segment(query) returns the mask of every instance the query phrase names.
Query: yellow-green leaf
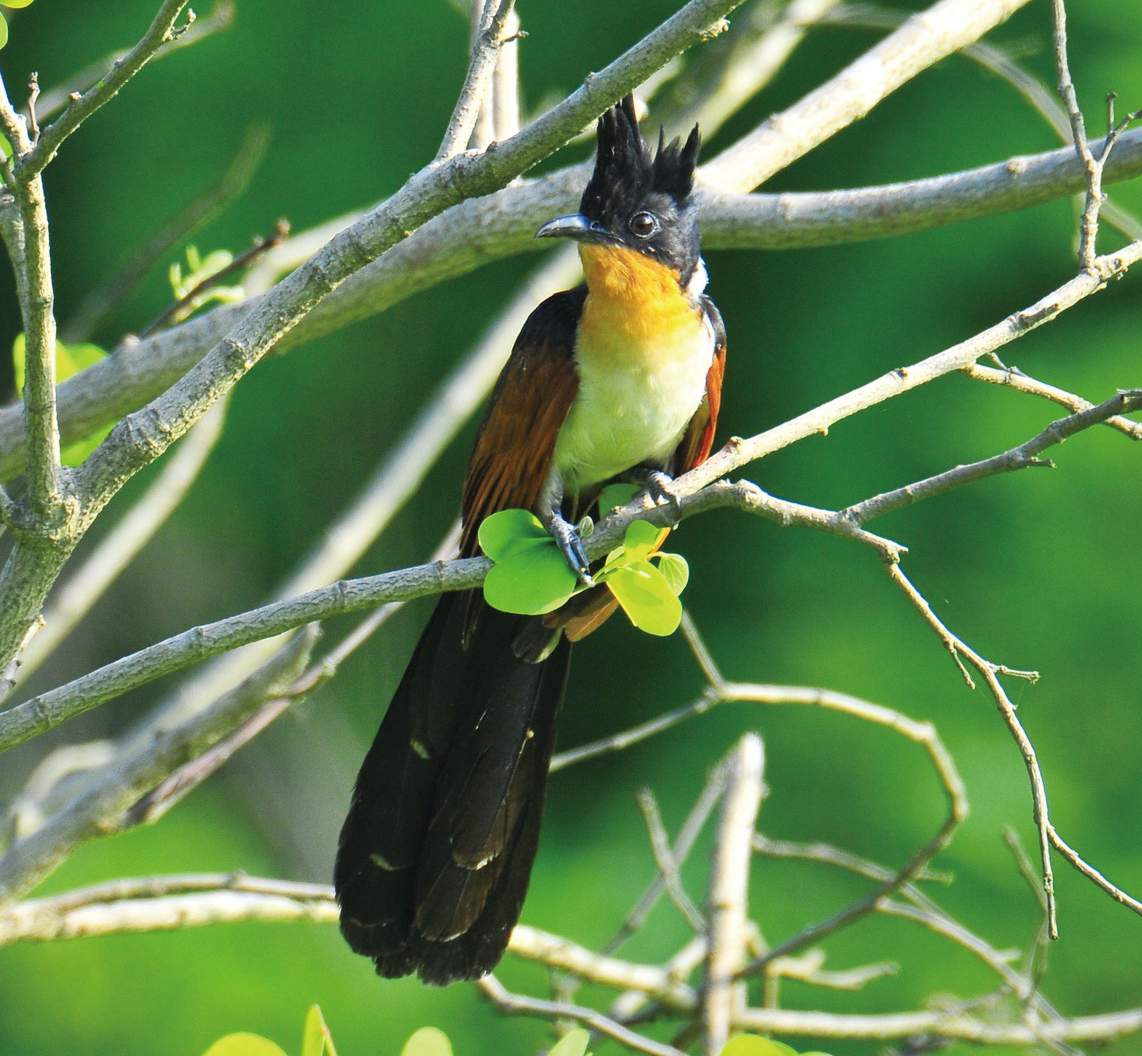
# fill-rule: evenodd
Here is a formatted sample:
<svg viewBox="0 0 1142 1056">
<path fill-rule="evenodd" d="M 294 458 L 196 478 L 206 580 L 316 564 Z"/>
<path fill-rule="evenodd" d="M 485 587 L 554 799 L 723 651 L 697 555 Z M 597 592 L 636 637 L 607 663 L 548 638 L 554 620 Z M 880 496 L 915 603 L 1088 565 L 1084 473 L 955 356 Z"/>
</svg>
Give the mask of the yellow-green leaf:
<svg viewBox="0 0 1142 1056">
<path fill-rule="evenodd" d="M 215 1042 L 203 1056 L 287 1056 L 281 1048 L 266 1038 L 250 1033 L 241 1032 L 227 1035 Z"/>
<path fill-rule="evenodd" d="M 664 577 L 673 593 L 677 596 L 681 595 L 688 583 L 689 575 L 689 569 L 687 561 L 680 555 L 672 553 L 661 553 L 656 556 L 657 568 Z"/>
<path fill-rule="evenodd" d="M 66 344 L 56 340 L 56 376 L 57 384 L 70 378 L 105 358 L 107 354 L 101 347 L 91 344 Z M 111 430 L 112 425 L 107 425 L 61 449 L 61 461 L 65 466 L 79 466 Z M 22 333 L 16 336 L 13 346 L 13 361 L 17 396 L 22 398 L 26 377 L 26 336 Z"/>
<path fill-rule="evenodd" d="M 415 1032 L 407 1041 L 401 1051 L 401 1056 L 452 1056 L 452 1048 L 448 1038 L 440 1029 L 433 1027 L 424 1027 Z"/>
<path fill-rule="evenodd" d="M 640 491 L 636 485 L 619 483 L 608 485 L 602 489 L 598 501 L 599 512 L 602 517 L 607 516 L 613 509 L 624 506 Z"/>
<path fill-rule="evenodd" d="M 538 615 L 558 609 L 575 591 L 579 581 L 554 543 L 549 540 L 545 545 L 521 545 L 507 557 L 497 562 L 485 578 L 483 590 L 485 600 L 494 608 L 505 612 L 529 615 Z"/>
<path fill-rule="evenodd" d="M 629 524 L 624 535 L 624 548 L 629 556 L 633 559 L 645 558 L 649 555 L 657 544 L 662 533 L 662 529 L 645 521 L 636 520 Z"/>
<path fill-rule="evenodd" d="M 314 1004 L 308 1009 L 303 1035 L 301 1056 L 337 1056 L 330 1032 L 318 1005 Z"/>
<path fill-rule="evenodd" d="M 7 44 L 9 37 L 9 29 L 6 21 L 1 12 L 0 15 L 0 50 Z"/>
<path fill-rule="evenodd" d="M 647 561 L 643 560 L 618 568 L 607 578 L 606 583 L 633 624 L 645 632 L 659 636 L 668 636 L 676 630 L 681 620 L 681 605 L 663 574 Z"/>
<path fill-rule="evenodd" d="M 589 1035 L 587 1031 L 580 1028 L 574 1028 L 562 1037 L 556 1045 L 549 1050 L 548 1056 L 587 1056 L 587 1046 L 589 1042 Z"/>
<path fill-rule="evenodd" d="M 746 1035 L 740 1035 L 731 1039 L 723 1049 L 720 1056 L 797 1056 L 796 1051 L 784 1043 L 758 1036 Z"/>
<path fill-rule="evenodd" d="M 491 515 L 480 524 L 478 531 L 478 541 L 485 554 L 494 561 L 498 562 L 533 546 L 547 544 L 554 546 L 553 540 L 535 515 L 524 509 L 506 509 Z"/>
<path fill-rule="evenodd" d="M 19 9 L 28 7 L 34 0 L 0 0 L 0 5 L 13 9 Z"/>
</svg>

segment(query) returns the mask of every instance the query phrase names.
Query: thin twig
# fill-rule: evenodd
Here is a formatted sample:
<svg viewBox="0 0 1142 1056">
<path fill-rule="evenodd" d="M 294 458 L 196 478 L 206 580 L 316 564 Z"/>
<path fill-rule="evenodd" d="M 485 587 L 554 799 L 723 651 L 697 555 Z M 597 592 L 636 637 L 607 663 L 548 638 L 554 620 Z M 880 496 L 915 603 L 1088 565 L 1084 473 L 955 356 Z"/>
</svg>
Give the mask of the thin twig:
<svg viewBox="0 0 1142 1056">
<path fill-rule="evenodd" d="M 475 985 L 499 1010 L 507 1014 L 535 1015 L 548 1019 L 563 1019 L 578 1022 L 591 1029 L 612 1038 L 631 1049 L 655 1056 L 686 1056 L 680 1050 L 637 1034 L 593 1009 L 561 1002 L 546 1001 L 510 992 L 490 973 L 478 981 Z"/>
<path fill-rule="evenodd" d="M 700 934 L 704 933 L 706 926 L 705 920 L 685 890 L 680 874 L 678 861 L 674 856 L 655 797 L 648 787 L 637 792 L 636 800 L 647 829 L 655 862 L 663 879 L 668 897 L 693 930 Z"/>
<path fill-rule="evenodd" d="M 1086 429 L 1142 407 L 1142 390 L 1124 390 L 1100 404 L 1055 421 L 1030 439 L 995 456 L 972 463 L 960 465 L 938 474 L 864 500 L 845 509 L 842 513 L 857 523 L 861 523 L 991 475 L 1037 466 L 1054 467 L 1054 462 L 1039 460 L 1041 452 Z"/>
<path fill-rule="evenodd" d="M 707 680 L 712 691 L 718 690 L 726 681 L 697 627 L 689 610 L 684 610 L 682 617 L 680 628 L 691 651 L 700 669 Z"/>
<path fill-rule="evenodd" d="M 1048 907 L 1040 881 L 1015 829 L 1008 825 L 1004 827 L 1003 838 L 1014 859 L 1019 873 L 1042 911 L 1042 920 L 1035 930 L 1035 936 L 1026 959 L 1030 984 L 1030 996 L 1038 990 L 1046 973 L 1048 956 L 1049 931 Z"/>
<path fill-rule="evenodd" d="M 179 35 L 174 25 L 189 0 L 163 0 L 151 24 L 135 46 L 121 58 L 115 61 L 105 75 L 88 90 L 69 93 L 67 106 L 57 118 L 43 129 L 33 148 L 19 156 L 14 166 L 17 180 L 28 182 L 50 163 L 65 140 L 78 129 L 80 125 L 114 97 L 164 45 L 174 40 Z"/>
<path fill-rule="evenodd" d="M 963 674 L 970 688 L 974 688 L 974 682 L 961 660 L 961 656 L 981 675 L 1021 752 L 1031 785 L 1033 812 L 1040 835 L 1042 882 L 1046 900 L 1049 934 L 1055 940 L 1058 935 L 1053 873 L 1050 857 L 1049 816 L 1044 779 L 1032 744 L 1015 713 L 1015 708 L 1000 681 L 1000 674 L 1036 681 L 1039 675 L 1032 671 L 1023 671 L 996 664 L 984 658 L 950 630 L 937 616 L 927 601 L 897 564 L 888 568 L 889 577 L 902 591 L 941 640 Z"/>
<path fill-rule="evenodd" d="M 228 278 L 241 272 L 288 236 L 291 227 L 285 218 L 277 220 L 273 234 L 256 239 L 250 247 L 216 272 L 204 278 L 169 306 L 139 332 L 139 338 L 143 339 L 173 322 L 179 322 L 186 318 L 194 308 L 199 297 Z"/>
<path fill-rule="evenodd" d="M 1079 396 L 1030 376 L 1013 366 L 989 367 L 975 362 L 961 371 L 972 379 L 1012 388 L 1018 391 L 1050 400 L 1075 412 L 1089 410 L 1096 405 Z M 1105 420 L 1104 424 L 1135 440 L 1142 440 L 1142 423 L 1118 416 L 1113 416 Z"/>
<path fill-rule="evenodd" d="M 473 44 L 472 54 L 466 77 L 436 156 L 437 163 L 445 161 L 464 149 L 470 139 L 478 117 L 492 84 L 500 47 L 506 35 L 505 28 L 515 0 L 488 0 L 484 5 L 478 0 L 484 13 L 479 32 Z"/>
<path fill-rule="evenodd" d="M 87 293 L 72 316 L 60 329 L 66 341 L 83 341 L 102 325 L 109 315 L 129 296 L 152 267 L 167 254 L 174 245 L 185 239 L 243 193 L 265 156 L 270 137 L 267 126 L 255 125 L 247 130 L 237 151 L 222 175 L 214 185 L 190 202 L 130 257 L 113 276 Z M 202 25 L 202 19 L 194 28 Z"/>
<path fill-rule="evenodd" d="M 41 120 L 50 118 L 67 105 L 74 95 L 79 94 L 98 82 L 110 73 L 115 63 L 127 58 L 131 49 L 123 48 L 65 78 L 56 86 L 43 91 L 38 108 Z M 201 17 L 158 51 L 150 61 L 159 61 L 182 49 L 196 44 L 218 32 L 226 30 L 233 24 L 235 12 L 235 0 L 217 0 L 208 16 Z"/>
<path fill-rule="evenodd" d="M 670 851 L 673 861 L 680 863 L 685 861 L 725 788 L 725 774 L 723 765 L 718 765 L 711 772 L 701 793 L 684 822 Z M 656 903 L 666 888 L 666 882 L 662 872 L 658 871 L 648 886 L 624 919 L 616 933 L 603 947 L 604 953 L 612 953 L 644 925 Z"/>
<path fill-rule="evenodd" d="M 1112 122 L 1096 156 L 1087 140 L 1084 120 L 1070 72 L 1067 48 L 1066 13 L 1064 0 L 1052 0 L 1055 25 L 1055 59 L 1059 93 L 1069 116 L 1074 148 L 1087 174 L 1087 189 L 1080 223 L 1078 256 L 1080 267 L 1088 271 L 1094 266 L 1100 213 L 1103 203 L 1102 181 L 1105 164 L 1123 131 L 1137 118 L 1138 114 L 1131 114 L 1116 126 Z"/>
</svg>

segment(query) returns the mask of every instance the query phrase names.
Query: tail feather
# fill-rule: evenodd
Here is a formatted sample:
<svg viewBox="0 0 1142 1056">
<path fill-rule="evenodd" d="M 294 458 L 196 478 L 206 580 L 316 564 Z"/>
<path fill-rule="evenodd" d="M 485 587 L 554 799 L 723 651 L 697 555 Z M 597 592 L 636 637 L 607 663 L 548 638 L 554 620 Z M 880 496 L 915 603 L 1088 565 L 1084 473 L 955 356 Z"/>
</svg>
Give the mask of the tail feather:
<svg viewBox="0 0 1142 1056">
<path fill-rule="evenodd" d="M 334 880 L 341 907 L 341 930 L 354 950 L 373 958 L 381 975 L 394 976 L 416 971 L 427 981 L 438 983 L 481 975 L 497 963 L 520 912 L 537 844 L 546 778 L 554 742 L 555 718 L 564 693 L 570 645 L 561 641 L 542 664 L 519 659 L 512 645 L 527 619 L 485 609 L 464 648 L 466 606 L 462 597 L 445 596 L 438 604 L 361 769 L 341 838 Z"/>
</svg>

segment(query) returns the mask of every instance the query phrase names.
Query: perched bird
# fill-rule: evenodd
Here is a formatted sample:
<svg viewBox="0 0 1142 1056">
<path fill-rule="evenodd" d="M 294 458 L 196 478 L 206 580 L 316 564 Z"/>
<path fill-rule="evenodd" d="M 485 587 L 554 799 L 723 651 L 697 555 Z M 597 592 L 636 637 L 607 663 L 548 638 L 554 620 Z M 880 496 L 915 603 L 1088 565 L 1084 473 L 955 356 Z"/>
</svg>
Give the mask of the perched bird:
<svg viewBox="0 0 1142 1056">
<path fill-rule="evenodd" d="M 577 241 L 586 284 L 546 299 L 527 319 L 497 384 L 470 461 L 462 497 L 462 556 L 478 554 L 477 530 L 484 517 L 507 508 L 529 508 L 541 518 L 576 573 L 589 584 L 590 566 L 575 525 L 594 505 L 602 485 L 618 480 L 641 482 L 656 500 L 671 499 L 670 479 L 708 458 L 719 411 L 726 347 L 721 315 L 704 291 L 707 282 L 691 190 L 700 142 L 699 128 L 651 153 L 640 133 L 630 95 L 598 119 L 596 165 L 577 212 L 542 225 L 536 235 Z M 343 935 L 355 951 L 373 959 L 378 973 L 389 978 L 417 972 L 429 984 L 480 977 L 498 963 L 521 910 L 536 849 L 557 716 L 567 680 L 571 644 L 597 628 L 615 608 L 605 585 L 577 593 L 560 611 L 540 617 L 510 615 L 485 606 L 478 592 L 441 596 L 361 768 L 340 840 L 334 878 Z"/>
</svg>

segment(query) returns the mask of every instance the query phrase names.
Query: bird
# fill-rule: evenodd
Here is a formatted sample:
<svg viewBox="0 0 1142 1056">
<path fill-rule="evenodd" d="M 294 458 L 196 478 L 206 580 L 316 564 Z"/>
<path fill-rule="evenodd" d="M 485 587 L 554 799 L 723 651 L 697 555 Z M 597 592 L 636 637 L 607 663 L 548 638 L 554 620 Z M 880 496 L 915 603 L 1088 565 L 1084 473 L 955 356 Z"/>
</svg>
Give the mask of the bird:
<svg viewBox="0 0 1142 1056">
<path fill-rule="evenodd" d="M 676 503 L 672 479 L 709 457 L 718 420 L 726 358 L 726 334 L 719 310 L 707 295 L 693 187 L 701 139 L 698 127 L 668 144 L 661 129 L 653 152 L 639 130 L 633 98 L 629 94 L 597 119 L 595 165 L 576 213 L 553 218 L 535 235 L 577 242 L 585 282 L 545 299 L 526 320 L 495 386 L 463 484 L 460 556 L 477 556 L 479 523 L 497 510 L 529 509 L 541 520 L 585 589 L 546 616 L 520 616 L 491 609 L 476 590 L 441 595 L 358 774 L 338 847 L 334 875 L 342 933 L 352 950 L 371 959 L 382 978 L 417 974 L 429 985 L 481 977 L 499 963 L 520 914 L 536 852 L 556 724 L 567 681 L 572 644 L 596 630 L 616 608 L 606 585 L 592 585 L 591 566 L 576 523 L 595 510 L 601 487 L 616 481 L 640 484 L 655 503 Z"/>
</svg>

